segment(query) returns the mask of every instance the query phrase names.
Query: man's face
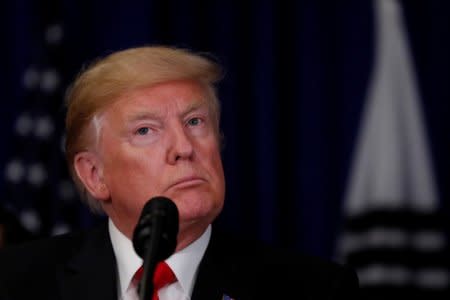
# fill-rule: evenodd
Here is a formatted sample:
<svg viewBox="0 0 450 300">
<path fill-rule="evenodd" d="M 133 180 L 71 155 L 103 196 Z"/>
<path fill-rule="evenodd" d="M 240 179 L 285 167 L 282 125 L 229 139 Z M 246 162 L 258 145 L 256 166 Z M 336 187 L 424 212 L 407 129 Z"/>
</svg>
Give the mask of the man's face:
<svg viewBox="0 0 450 300">
<path fill-rule="evenodd" d="M 121 96 L 103 115 L 98 147 L 101 164 L 103 181 L 109 192 L 109 200 L 104 202 L 104 209 L 119 229 L 130 238 L 144 205 L 153 196 L 165 196 L 173 200 L 178 207 L 180 219 L 180 239 L 197 237 L 219 213 L 223 205 L 225 184 L 218 139 L 218 133 L 215 129 L 215 122 L 207 100 L 208 95 L 202 86 L 190 81 L 173 81 L 131 91 Z"/>
</svg>

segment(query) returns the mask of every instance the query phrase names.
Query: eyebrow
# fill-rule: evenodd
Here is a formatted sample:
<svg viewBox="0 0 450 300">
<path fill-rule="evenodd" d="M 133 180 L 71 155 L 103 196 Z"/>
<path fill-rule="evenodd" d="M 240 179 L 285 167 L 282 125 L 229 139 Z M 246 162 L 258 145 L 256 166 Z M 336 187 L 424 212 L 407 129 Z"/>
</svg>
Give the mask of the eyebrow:
<svg viewBox="0 0 450 300">
<path fill-rule="evenodd" d="M 154 120 L 158 120 L 162 119 L 162 115 L 157 112 L 149 111 L 146 111 L 142 112 L 132 113 L 126 117 L 127 120 L 132 122 L 136 121 L 152 119 Z M 196 110 L 204 108 L 202 107 L 204 106 L 207 110 L 208 108 L 208 102 L 204 100 L 200 100 L 195 102 L 188 105 L 180 114 L 181 118 Z"/>
<path fill-rule="evenodd" d="M 207 110 L 208 108 L 208 102 L 202 99 L 203 100 L 197 101 L 195 102 L 190 104 L 181 115 L 183 117 L 196 110 L 203 108 L 203 105 Z"/>
<path fill-rule="evenodd" d="M 156 120 L 161 119 L 161 116 L 154 112 L 151 112 L 148 111 L 144 112 L 139 112 L 134 114 L 134 113 L 127 116 L 126 115 L 126 120 L 129 121 L 137 121 L 150 119 L 154 119 Z"/>
</svg>

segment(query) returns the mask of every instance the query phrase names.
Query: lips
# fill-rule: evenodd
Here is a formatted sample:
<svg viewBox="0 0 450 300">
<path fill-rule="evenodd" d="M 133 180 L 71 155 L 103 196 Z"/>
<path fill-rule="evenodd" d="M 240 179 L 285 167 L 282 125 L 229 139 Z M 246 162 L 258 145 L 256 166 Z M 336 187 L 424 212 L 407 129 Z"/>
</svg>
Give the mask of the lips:
<svg viewBox="0 0 450 300">
<path fill-rule="evenodd" d="M 176 180 L 174 183 L 169 186 L 169 190 L 171 188 L 187 188 L 202 184 L 206 182 L 207 181 L 203 178 L 198 176 L 187 176 Z"/>
</svg>

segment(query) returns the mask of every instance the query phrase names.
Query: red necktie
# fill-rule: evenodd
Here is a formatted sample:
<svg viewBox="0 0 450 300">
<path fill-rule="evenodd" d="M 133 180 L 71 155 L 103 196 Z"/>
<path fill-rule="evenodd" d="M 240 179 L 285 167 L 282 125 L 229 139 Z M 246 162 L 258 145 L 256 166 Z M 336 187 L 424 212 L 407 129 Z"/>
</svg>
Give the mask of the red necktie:
<svg viewBox="0 0 450 300">
<path fill-rule="evenodd" d="M 176 281 L 176 276 L 168 265 L 164 261 L 157 263 L 155 270 L 153 280 L 153 291 L 152 300 L 159 300 L 158 294 L 158 290 L 163 287 Z M 142 277 L 143 273 L 143 269 L 141 266 L 136 272 L 133 280 L 140 281 Z"/>
</svg>

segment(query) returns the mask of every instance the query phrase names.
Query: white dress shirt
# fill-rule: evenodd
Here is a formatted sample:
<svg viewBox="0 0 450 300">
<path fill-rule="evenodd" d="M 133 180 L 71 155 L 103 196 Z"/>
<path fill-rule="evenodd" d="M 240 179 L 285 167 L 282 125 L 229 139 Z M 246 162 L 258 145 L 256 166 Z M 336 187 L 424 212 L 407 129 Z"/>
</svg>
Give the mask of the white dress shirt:
<svg viewBox="0 0 450 300">
<path fill-rule="evenodd" d="M 160 300 L 190 300 L 195 281 L 199 264 L 205 252 L 211 236 L 211 226 L 208 226 L 207 230 L 195 241 L 185 248 L 175 253 L 167 259 L 165 261 L 171 268 L 177 278 L 176 282 L 160 289 L 158 293 Z M 131 283 L 132 278 L 137 270 L 142 264 L 142 260 L 135 252 L 131 241 L 117 229 L 113 222 L 109 219 L 109 232 L 113 248 L 117 263 L 118 281 L 118 300 L 138 300 L 137 287 Z"/>
</svg>

